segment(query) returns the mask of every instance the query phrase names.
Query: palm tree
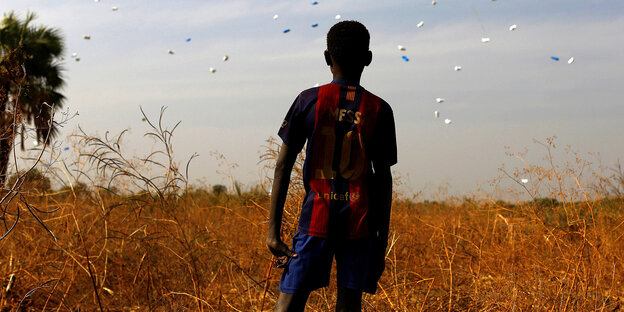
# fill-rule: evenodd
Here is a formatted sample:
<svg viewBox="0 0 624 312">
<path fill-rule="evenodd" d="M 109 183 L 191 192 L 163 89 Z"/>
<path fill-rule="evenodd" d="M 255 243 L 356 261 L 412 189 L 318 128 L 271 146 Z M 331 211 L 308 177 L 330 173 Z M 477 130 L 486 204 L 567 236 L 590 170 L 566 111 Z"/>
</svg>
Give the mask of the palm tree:
<svg viewBox="0 0 624 312">
<path fill-rule="evenodd" d="M 59 62 L 64 49 L 63 39 L 58 29 L 41 26 L 32 26 L 31 22 L 37 17 L 34 13 L 28 13 L 22 21 L 13 11 L 4 15 L 0 24 L 0 187 L 4 186 L 11 152 L 15 142 L 15 137 L 19 135 L 21 139 L 21 148 L 24 149 L 24 140 L 28 135 L 28 127 L 34 127 L 34 133 L 38 142 L 48 144 L 58 133 L 52 119 L 54 110 L 63 106 L 64 96 L 59 92 L 64 83 Z"/>
</svg>

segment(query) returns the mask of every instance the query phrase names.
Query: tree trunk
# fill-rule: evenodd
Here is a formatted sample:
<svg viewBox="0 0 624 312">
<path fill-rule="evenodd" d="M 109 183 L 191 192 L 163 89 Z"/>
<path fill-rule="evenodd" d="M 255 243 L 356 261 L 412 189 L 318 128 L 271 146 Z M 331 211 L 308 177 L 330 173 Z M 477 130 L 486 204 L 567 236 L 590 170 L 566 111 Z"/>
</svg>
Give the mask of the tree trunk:
<svg viewBox="0 0 624 312">
<path fill-rule="evenodd" d="M 12 150 L 15 137 L 15 133 L 13 125 L 12 126 L 13 119 L 10 115 L 5 112 L 1 112 L 2 115 L 0 121 L 0 188 L 4 187 L 6 182 L 8 179 L 7 174 L 10 157 Z"/>
</svg>

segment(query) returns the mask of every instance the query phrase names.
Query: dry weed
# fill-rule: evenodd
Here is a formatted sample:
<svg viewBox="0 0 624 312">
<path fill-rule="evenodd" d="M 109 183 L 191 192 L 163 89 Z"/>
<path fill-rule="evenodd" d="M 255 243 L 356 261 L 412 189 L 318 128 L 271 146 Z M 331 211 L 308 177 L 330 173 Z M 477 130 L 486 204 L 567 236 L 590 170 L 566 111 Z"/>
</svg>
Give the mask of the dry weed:
<svg viewBox="0 0 624 312">
<path fill-rule="evenodd" d="M 20 193 L 24 200 L 19 208 L 53 212 L 41 215 L 41 221 L 55 236 L 56 240 L 34 219 L 22 219 L 9 238 L 0 241 L 0 311 L 95 311 L 270 311 L 277 297 L 280 271 L 270 268 L 270 254 L 264 244 L 269 201 L 267 191 L 216 192 L 206 186 L 188 186 L 186 173 L 174 159 L 171 144 L 174 127 L 169 131 L 162 123 L 162 114 L 149 133 L 161 143 L 161 150 L 143 157 L 128 157 L 122 148 L 121 136 L 100 138 L 82 133 L 76 137 L 78 155 L 75 163 L 59 164 L 58 180 L 68 181 L 69 187 L 62 191 L 48 194 Z M 624 221 L 622 190 L 621 174 L 604 175 L 591 170 L 591 165 L 579 156 L 575 162 L 559 166 L 552 156 L 554 141 L 545 142 L 547 167 L 525 163 L 523 167 L 505 173 L 496 183 L 511 179 L 517 182 L 529 199 L 509 203 L 490 197 L 415 202 L 403 197 L 395 197 L 386 270 L 379 284 L 377 296 L 364 296 L 364 311 L 619 311 L 624 303 L 622 258 Z M 285 216 L 285 237 L 294 235 L 302 194 L 300 158 L 295 169 Z M 311 295 L 307 311 L 331 311 L 335 302 L 336 288 L 332 285 Z M 278 141 L 270 139 L 260 162 L 270 172 L 279 149 Z M 265 191 L 272 181 L 266 180 L 262 186 Z M 530 183 L 524 184 L 519 179 L 531 178 Z M 77 187 L 81 183 L 89 183 L 85 189 Z"/>
</svg>

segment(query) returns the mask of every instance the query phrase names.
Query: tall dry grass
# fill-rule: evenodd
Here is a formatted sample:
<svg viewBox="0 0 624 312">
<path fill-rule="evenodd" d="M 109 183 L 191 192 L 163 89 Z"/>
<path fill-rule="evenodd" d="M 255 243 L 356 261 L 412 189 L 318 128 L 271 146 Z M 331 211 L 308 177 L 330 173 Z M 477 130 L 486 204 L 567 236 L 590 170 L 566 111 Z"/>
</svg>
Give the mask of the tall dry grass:
<svg viewBox="0 0 624 312">
<path fill-rule="evenodd" d="M 227 193 L 205 186 L 188 184 L 186 162 L 181 166 L 174 158 L 170 143 L 175 127 L 169 129 L 163 124 L 162 115 L 158 122 L 149 121 L 151 137 L 161 144 L 161 148 L 143 157 L 131 157 L 123 151 L 123 135 L 103 138 L 80 133 L 76 137 L 77 161 L 59 165 L 56 172 L 48 172 L 69 184 L 64 190 L 45 194 L 23 190 L 24 201 L 10 203 L 52 213 L 40 214 L 45 229 L 33 217 L 23 216 L 13 231 L 0 244 L 0 311 L 270 311 L 277 297 L 280 271 L 270 265 L 270 254 L 264 245 L 269 202 L 268 181 L 256 188 Z M 416 202 L 397 195 L 394 201 L 386 269 L 375 296 L 364 295 L 364 311 L 618 311 L 624 307 L 623 241 L 624 225 L 623 172 L 595 169 L 579 156 L 571 163 L 559 165 L 552 152 L 556 147 L 551 139 L 543 144 L 546 158 L 542 165 L 526 163 L 513 170 L 502 169 L 503 176 L 493 182 L 499 186 L 514 182 L 513 190 L 524 190 L 523 198 L 511 203 L 488 196 Z M 292 191 L 286 206 L 284 236 L 288 238 L 294 234 L 302 193 L 300 182 L 301 169 L 299 161 L 294 174 Z M 336 293 L 335 284 L 311 294 L 307 311 L 328 311 L 333 309 Z M 270 172 L 279 147 L 276 141 L 268 140 L 260 165 Z M 3 231 L 15 221 L 16 215 L 6 214 L 2 220 Z M 525 161 L 524 154 L 509 153 L 514 158 Z"/>
</svg>

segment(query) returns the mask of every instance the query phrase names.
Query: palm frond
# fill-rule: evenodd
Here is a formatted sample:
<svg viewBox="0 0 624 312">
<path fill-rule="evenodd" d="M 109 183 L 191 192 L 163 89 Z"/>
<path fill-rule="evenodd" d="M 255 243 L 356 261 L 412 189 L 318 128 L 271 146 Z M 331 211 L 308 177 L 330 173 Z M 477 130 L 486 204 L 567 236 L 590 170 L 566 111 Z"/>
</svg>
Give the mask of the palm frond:
<svg viewBox="0 0 624 312">
<path fill-rule="evenodd" d="M 60 92 L 65 83 L 62 73 L 63 69 L 57 60 L 64 53 L 64 42 L 62 32 L 58 29 L 40 25 L 32 25 L 37 16 L 34 12 L 28 12 L 22 20 L 14 11 L 4 14 L 0 26 L 0 61 L 4 62 L 0 69 L 0 79 L 2 90 L 0 107 L 3 111 L 10 107 L 16 106 L 21 118 L 19 122 L 33 125 L 38 141 L 43 142 L 45 138 L 53 139 L 59 132 L 53 121 L 53 109 L 57 109 L 63 106 L 65 98 Z M 19 135 L 23 141 L 26 131 L 18 131 L 13 135 Z M 22 81 L 18 81 L 17 77 L 27 77 Z M 19 128 L 25 130 L 24 126 Z"/>
</svg>

